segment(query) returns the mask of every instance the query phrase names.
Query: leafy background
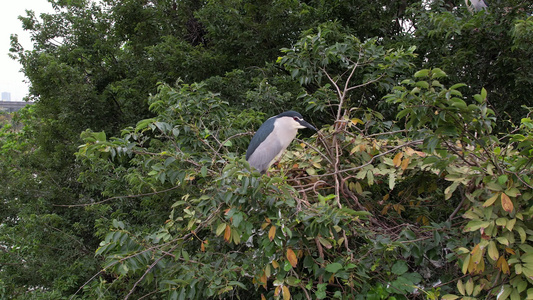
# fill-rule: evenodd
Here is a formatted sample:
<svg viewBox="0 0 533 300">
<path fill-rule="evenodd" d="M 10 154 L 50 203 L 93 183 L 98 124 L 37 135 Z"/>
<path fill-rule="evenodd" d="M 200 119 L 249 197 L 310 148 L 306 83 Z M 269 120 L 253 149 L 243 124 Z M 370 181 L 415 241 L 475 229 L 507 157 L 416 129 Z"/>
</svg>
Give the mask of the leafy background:
<svg viewBox="0 0 533 300">
<path fill-rule="evenodd" d="M 11 56 L 21 63 L 31 86 L 27 98 L 37 103 L 12 115 L 1 114 L 0 143 L 1 154 L 0 297 L 11 299 L 211 299 L 533 299 L 532 167 L 533 151 L 530 86 L 532 75 L 533 8 L 529 1 L 491 1 L 487 11 L 471 12 L 462 1 L 212 1 L 136 0 L 116 1 L 50 0 L 56 13 L 20 16 L 22 26 L 32 34 L 34 50 L 28 51 L 12 36 Z M 290 109 L 299 110 L 320 132 L 303 132 L 267 176 L 261 176 L 245 162 L 243 155 L 254 131 L 268 117 Z"/>
</svg>

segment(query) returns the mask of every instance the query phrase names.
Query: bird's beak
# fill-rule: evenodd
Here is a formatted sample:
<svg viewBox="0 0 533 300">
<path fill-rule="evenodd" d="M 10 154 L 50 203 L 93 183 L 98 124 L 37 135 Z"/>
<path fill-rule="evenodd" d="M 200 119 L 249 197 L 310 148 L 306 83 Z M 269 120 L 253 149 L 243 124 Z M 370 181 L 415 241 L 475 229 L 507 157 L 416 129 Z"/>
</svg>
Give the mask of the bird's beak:
<svg viewBox="0 0 533 300">
<path fill-rule="evenodd" d="M 302 119 L 299 123 L 303 126 L 304 126 L 310 129 L 317 131 L 317 130 L 314 126 L 307 122 L 303 120 Z"/>
</svg>

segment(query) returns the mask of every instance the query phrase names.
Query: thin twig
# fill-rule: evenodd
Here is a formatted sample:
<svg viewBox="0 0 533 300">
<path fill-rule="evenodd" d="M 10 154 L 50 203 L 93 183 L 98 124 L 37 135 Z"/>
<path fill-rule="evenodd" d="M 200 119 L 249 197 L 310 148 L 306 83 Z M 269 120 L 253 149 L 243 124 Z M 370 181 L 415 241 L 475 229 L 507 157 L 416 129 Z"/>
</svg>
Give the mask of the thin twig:
<svg viewBox="0 0 533 300">
<path fill-rule="evenodd" d="M 176 245 L 175 245 L 168 250 L 162 255 L 153 262 L 139 279 L 136 281 L 131 289 L 124 299 L 124 300 L 128 299 L 130 295 L 132 295 L 137 286 L 155 266 L 160 261 L 168 255 L 165 253 L 169 253 L 171 252 L 179 246 L 180 244 L 176 243 Z M 196 232 L 197 230 L 202 228 L 207 225 L 212 218 L 220 211 L 221 205 L 219 205 L 217 209 L 207 217 L 207 219 L 203 222 L 193 231 L 179 239 L 186 240 L 192 235 L 196 236 Z"/>
<path fill-rule="evenodd" d="M 455 209 L 449 217 L 448 220 L 449 221 L 451 222 L 454 217 L 459 211 L 463 205 L 464 201 L 465 201 L 466 197 L 464 194 L 464 190 L 461 188 L 460 187 L 461 197 L 461 201 L 457 207 Z"/>
<path fill-rule="evenodd" d="M 137 286 L 155 266 L 158 263 L 167 255 L 162 255 L 153 262 L 139 279 L 135 282 L 133 286 L 130 290 L 129 292 L 124 299 L 125 300 L 127 300 L 133 293 Z M 172 252 L 173 250 L 179 246 L 179 244 L 177 244 L 168 250 L 168 252 Z"/>
<path fill-rule="evenodd" d="M 142 194 L 133 195 L 121 196 L 117 196 L 105 199 L 97 202 L 91 203 L 80 204 L 62 205 L 53 204 L 53 206 L 60 207 L 70 207 L 68 208 L 77 207 L 81 207 L 90 206 L 107 202 L 112 200 L 126 198 L 135 198 L 154 195 L 167 192 L 176 189 L 180 187 L 181 186 L 175 186 L 173 187 L 165 190 L 148 193 Z"/>
</svg>

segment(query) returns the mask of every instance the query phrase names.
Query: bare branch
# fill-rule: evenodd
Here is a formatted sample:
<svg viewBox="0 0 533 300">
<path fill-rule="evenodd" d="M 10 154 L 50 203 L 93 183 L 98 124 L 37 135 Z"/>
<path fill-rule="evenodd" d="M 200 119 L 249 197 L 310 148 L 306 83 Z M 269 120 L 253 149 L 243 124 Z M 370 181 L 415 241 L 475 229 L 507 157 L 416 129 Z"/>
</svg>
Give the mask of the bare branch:
<svg viewBox="0 0 533 300">
<path fill-rule="evenodd" d="M 173 187 L 165 190 L 148 193 L 142 194 L 133 195 L 121 196 L 117 196 L 105 199 L 101 201 L 91 203 L 79 204 L 63 205 L 59 205 L 53 204 L 53 206 L 60 207 L 70 207 L 68 208 L 77 207 L 83 207 L 90 206 L 98 204 L 101 204 L 112 200 L 126 198 L 135 198 L 154 195 L 167 192 L 176 189 L 180 187 L 181 186 L 175 186 Z"/>
</svg>

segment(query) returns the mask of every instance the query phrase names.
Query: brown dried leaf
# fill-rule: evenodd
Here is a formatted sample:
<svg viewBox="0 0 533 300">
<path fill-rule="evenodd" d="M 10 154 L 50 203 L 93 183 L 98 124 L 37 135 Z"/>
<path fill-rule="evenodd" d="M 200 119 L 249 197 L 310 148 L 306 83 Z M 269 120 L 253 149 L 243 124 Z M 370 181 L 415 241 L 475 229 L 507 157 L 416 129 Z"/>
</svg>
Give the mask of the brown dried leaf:
<svg viewBox="0 0 533 300">
<path fill-rule="evenodd" d="M 296 267 L 297 263 L 298 263 L 298 259 L 297 259 L 296 255 L 292 249 L 288 248 L 287 251 L 286 256 L 289 262 L 293 268 Z"/>
<path fill-rule="evenodd" d="M 224 240 L 228 242 L 230 242 L 231 236 L 231 229 L 229 225 L 227 223 L 226 226 L 224 233 Z"/>
<path fill-rule="evenodd" d="M 409 164 L 410 160 L 410 158 L 404 158 L 406 159 L 402 160 L 401 167 L 401 169 L 405 171 L 407 168 Z"/>
<path fill-rule="evenodd" d="M 511 213 L 512 212 L 514 207 L 513 204 L 513 203 L 509 197 L 505 193 L 501 193 L 501 200 L 502 208 L 509 213 Z"/>
<path fill-rule="evenodd" d="M 260 278 L 259 277 L 260 283 L 266 290 L 267 288 L 267 277 L 265 273 L 264 272 Z"/>
<path fill-rule="evenodd" d="M 399 167 L 401 163 L 402 160 L 401 160 L 403 156 L 403 152 L 398 152 L 400 153 L 397 153 L 393 159 L 393 163 L 395 167 Z"/>
<path fill-rule="evenodd" d="M 275 238 L 276 230 L 276 226 L 272 225 L 269 231 L 268 236 L 268 237 L 271 242 Z"/>
</svg>

